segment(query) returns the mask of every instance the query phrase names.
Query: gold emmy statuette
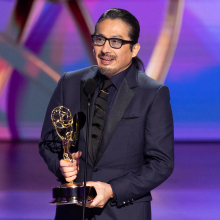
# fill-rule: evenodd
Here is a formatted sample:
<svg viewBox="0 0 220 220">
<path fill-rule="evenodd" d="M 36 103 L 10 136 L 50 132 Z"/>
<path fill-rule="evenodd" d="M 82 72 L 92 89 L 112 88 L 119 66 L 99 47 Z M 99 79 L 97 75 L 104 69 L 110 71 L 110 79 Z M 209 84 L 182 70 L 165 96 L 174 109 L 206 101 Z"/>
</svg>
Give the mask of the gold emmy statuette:
<svg viewBox="0 0 220 220">
<path fill-rule="evenodd" d="M 59 137 L 61 138 L 63 147 L 63 159 L 68 162 L 72 162 L 72 158 L 70 148 L 75 146 L 78 140 L 79 132 L 79 123 L 78 114 L 76 114 L 75 133 L 73 130 L 73 126 L 74 120 L 72 115 L 69 109 L 63 106 L 59 106 L 54 108 L 51 115 L 52 122 L 54 126 Z M 83 184 L 74 182 L 69 182 L 71 183 L 66 183 L 61 185 L 57 187 L 52 188 L 53 198 L 50 204 L 62 205 L 67 204 L 74 204 L 83 202 L 83 196 L 84 188 Z M 96 194 L 94 187 L 90 186 L 86 186 L 86 202 L 90 202 L 95 198 Z"/>
</svg>

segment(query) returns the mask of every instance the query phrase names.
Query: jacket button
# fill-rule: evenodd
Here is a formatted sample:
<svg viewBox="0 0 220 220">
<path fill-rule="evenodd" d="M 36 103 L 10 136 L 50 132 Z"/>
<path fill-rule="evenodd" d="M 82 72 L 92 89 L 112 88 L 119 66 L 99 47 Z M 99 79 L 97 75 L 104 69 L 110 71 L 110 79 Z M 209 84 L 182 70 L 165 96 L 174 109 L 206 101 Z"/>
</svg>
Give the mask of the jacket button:
<svg viewBox="0 0 220 220">
<path fill-rule="evenodd" d="M 95 166 L 93 169 L 93 172 L 97 172 L 98 170 L 97 166 L 96 168 Z"/>
</svg>

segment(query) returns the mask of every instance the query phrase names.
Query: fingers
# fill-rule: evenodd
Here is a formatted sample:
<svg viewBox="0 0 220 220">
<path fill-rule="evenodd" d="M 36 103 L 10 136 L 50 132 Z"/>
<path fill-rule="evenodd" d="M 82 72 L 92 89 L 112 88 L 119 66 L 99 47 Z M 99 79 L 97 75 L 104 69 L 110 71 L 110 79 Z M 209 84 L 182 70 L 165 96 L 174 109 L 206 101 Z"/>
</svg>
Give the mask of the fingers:
<svg viewBox="0 0 220 220">
<path fill-rule="evenodd" d="M 86 206 L 88 208 L 103 208 L 105 204 L 106 203 L 102 203 L 101 200 L 101 198 L 100 198 L 96 196 L 94 200 L 88 203 L 87 201 Z M 83 204 L 82 203 L 78 203 L 77 205 L 82 206 Z"/>
<path fill-rule="evenodd" d="M 91 202 L 87 202 L 86 205 L 87 208 L 92 208 L 94 207 L 90 207 Z M 84 203 L 78 203 L 75 205 L 81 206 L 82 208 L 83 204 Z"/>
<path fill-rule="evenodd" d="M 82 152 L 80 151 L 76 151 L 78 152 L 74 153 L 71 155 L 73 160 L 71 161 L 73 162 L 69 162 L 62 159 L 61 161 L 60 159 L 60 169 L 62 174 L 67 182 L 70 182 L 76 179 L 79 169 L 79 159 L 82 154 Z"/>
<path fill-rule="evenodd" d="M 65 179 L 68 183 L 69 181 L 69 183 L 74 181 L 77 177 L 77 175 L 74 175 L 74 176 L 66 178 Z"/>
<path fill-rule="evenodd" d="M 95 207 L 99 208 L 103 208 L 106 202 L 106 200 L 104 203 L 103 199 L 104 201 L 104 197 L 102 196 L 97 195 L 92 202 L 92 203 L 89 204 L 89 208 L 94 208 Z"/>
<path fill-rule="evenodd" d="M 89 181 L 85 184 L 88 186 L 93 186 L 95 189 L 97 194 L 93 201 L 90 203 L 86 204 L 86 207 L 91 208 L 95 208 L 95 207 L 99 208 L 103 208 L 108 200 L 109 200 L 112 194 L 112 189 L 110 185 L 110 184 L 102 182 L 96 181 L 98 182 Z"/>
<path fill-rule="evenodd" d="M 76 166 L 72 167 L 64 167 L 60 168 L 61 172 L 64 176 L 64 177 L 68 177 L 72 176 L 73 173 L 74 175 L 78 174 L 78 167 Z"/>
<path fill-rule="evenodd" d="M 73 163 L 65 161 L 66 160 L 62 159 L 60 161 L 60 167 L 72 167 L 73 165 Z"/>
<path fill-rule="evenodd" d="M 66 162 L 66 161 L 62 159 L 61 161 L 60 159 L 60 169 L 62 174 L 67 182 L 70 182 L 76 179 L 79 169 L 77 161 L 70 162 Z"/>
<path fill-rule="evenodd" d="M 62 168 L 60 169 L 62 174 L 67 182 L 70 182 L 76 179 L 78 172 L 78 168 L 76 167 L 73 169 L 62 169 Z"/>
</svg>

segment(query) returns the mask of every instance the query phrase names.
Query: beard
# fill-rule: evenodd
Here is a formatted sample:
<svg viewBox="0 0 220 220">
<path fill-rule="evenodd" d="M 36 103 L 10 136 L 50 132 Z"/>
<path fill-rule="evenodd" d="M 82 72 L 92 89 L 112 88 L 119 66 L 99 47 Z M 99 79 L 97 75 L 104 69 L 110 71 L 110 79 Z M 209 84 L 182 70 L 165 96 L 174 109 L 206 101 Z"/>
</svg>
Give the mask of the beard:
<svg viewBox="0 0 220 220">
<path fill-rule="evenodd" d="M 114 69 L 111 69 L 103 67 L 98 67 L 99 70 L 101 74 L 106 76 L 110 75 L 114 75 L 114 73 L 118 70 Z"/>
<path fill-rule="evenodd" d="M 111 75 L 115 75 L 113 74 L 117 72 L 117 69 L 113 68 L 114 69 L 103 67 L 98 67 L 99 70 L 101 74 L 106 76 Z M 108 57 L 111 59 L 116 59 L 116 56 L 115 55 L 111 55 L 107 53 L 106 54 L 102 52 L 99 54 L 98 53 L 98 57 L 101 59 L 103 56 Z"/>
</svg>

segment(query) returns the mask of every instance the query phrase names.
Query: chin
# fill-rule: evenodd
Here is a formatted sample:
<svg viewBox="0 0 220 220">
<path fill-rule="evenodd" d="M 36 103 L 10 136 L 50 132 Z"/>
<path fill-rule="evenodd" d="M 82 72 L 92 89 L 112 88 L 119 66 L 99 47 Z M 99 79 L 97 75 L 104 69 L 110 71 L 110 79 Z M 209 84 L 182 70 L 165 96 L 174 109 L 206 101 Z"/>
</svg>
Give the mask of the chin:
<svg viewBox="0 0 220 220">
<path fill-rule="evenodd" d="M 112 69 L 104 67 L 98 67 L 101 74 L 107 76 L 112 75 L 116 75 L 114 74 L 118 71 L 116 69 Z"/>
</svg>

